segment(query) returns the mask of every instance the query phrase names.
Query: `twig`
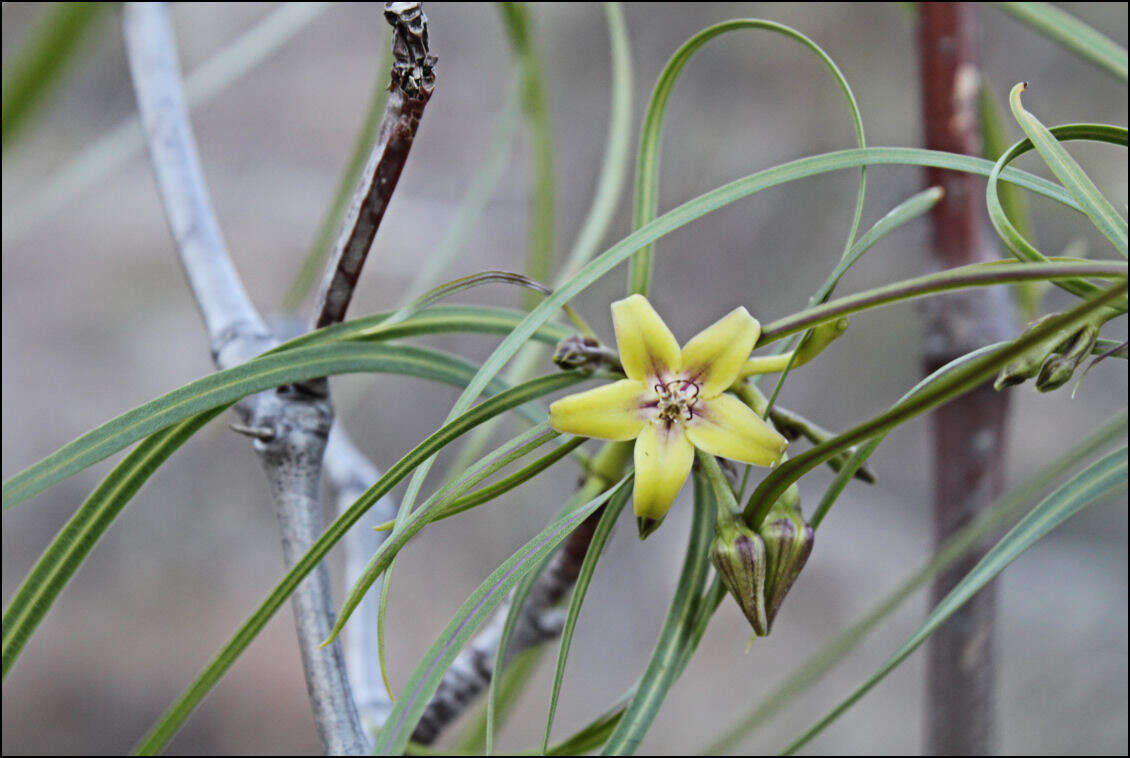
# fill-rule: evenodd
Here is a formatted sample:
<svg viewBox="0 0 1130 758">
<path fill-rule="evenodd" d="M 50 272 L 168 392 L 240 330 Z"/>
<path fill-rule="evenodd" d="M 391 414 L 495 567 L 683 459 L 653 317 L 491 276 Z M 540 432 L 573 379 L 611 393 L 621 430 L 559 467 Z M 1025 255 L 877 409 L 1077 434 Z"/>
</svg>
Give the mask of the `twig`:
<svg viewBox="0 0 1130 758">
<path fill-rule="evenodd" d="M 995 585 L 988 585 L 931 638 L 929 650 L 926 752 L 933 754 L 986 754 L 993 751 L 995 671 L 993 651 Z M 985 386 L 939 409 L 933 418 L 935 487 L 935 542 L 940 545 L 992 503 L 1003 489 L 1008 396 Z M 919 3 L 918 8 L 923 115 L 926 147 L 977 156 L 981 153 L 976 104 L 979 78 L 976 49 L 977 28 L 976 9 L 968 3 Z M 932 300 L 924 311 L 924 370 L 928 373 L 970 349 L 1011 336 L 1010 307 L 1004 293 L 996 289 L 986 292 L 968 291 Z M 946 195 L 931 211 L 934 259 L 947 267 L 996 258 L 983 233 L 983 187 L 975 176 L 929 168 L 926 184 L 943 186 Z M 936 604 L 980 559 L 984 550 L 976 550 L 934 580 L 931 599 Z"/>
<path fill-rule="evenodd" d="M 335 254 L 319 292 L 314 326 L 318 328 L 341 321 L 352 297 L 358 277 L 408 156 L 424 109 L 434 89 L 434 68 L 436 57 L 429 54 L 427 20 L 419 2 L 388 2 L 385 9 L 385 17 L 393 27 L 393 62 L 391 91 L 386 102 L 378 140 L 361 176 L 335 248 Z"/>
<path fill-rule="evenodd" d="M 129 60 L 146 140 L 166 212 L 187 275 L 207 327 L 214 361 L 219 369 L 236 365 L 277 343 L 249 299 L 228 256 L 209 198 L 187 112 L 168 10 L 164 5 L 132 3 L 126 5 L 123 23 Z M 333 414 L 328 396 L 293 387 L 285 387 L 246 398 L 236 405 L 244 426 L 257 432 L 254 445 L 264 467 L 280 523 L 285 562 L 290 567 L 322 532 L 319 492 L 321 460 Z M 333 608 L 327 569 L 323 563 L 295 592 L 292 603 L 308 691 L 316 725 L 327 754 L 362 754 L 369 750 L 349 685 L 340 645 L 318 647 L 332 627 Z"/>
</svg>

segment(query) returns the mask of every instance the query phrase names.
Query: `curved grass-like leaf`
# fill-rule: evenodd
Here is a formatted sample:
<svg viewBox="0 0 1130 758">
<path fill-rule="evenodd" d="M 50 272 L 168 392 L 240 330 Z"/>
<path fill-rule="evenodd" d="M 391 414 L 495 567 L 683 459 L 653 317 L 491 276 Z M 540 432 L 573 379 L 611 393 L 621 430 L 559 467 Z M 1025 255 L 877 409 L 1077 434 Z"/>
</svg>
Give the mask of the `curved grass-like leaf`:
<svg viewBox="0 0 1130 758">
<path fill-rule="evenodd" d="M 1126 49 L 1072 15 L 1047 2 L 1000 2 L 995 4 L 998 8 L 1039 33 L 1063 46 L 1113 75 L 1125 83 L 1128 77 L 1128 61 Z"/>
<path fill-rule="evenodd" d="M 509 2 L 496 4 L 521 71 L 522 105 L 531 130 L 532 165 L 534 174 L 530 215 L 530 237 L 526 268 L 526 274 L 537 281 L 546 282 L 551 280 L 553 265 L 554 223 L 554 149 L 544 76 L 539 51 L 534 40 L 529 10 L 524 2 Z M 526 304 L 531 307 L 538 301 L 532 295 L 526 297 Z"/>
<path fill-rule="evenodd" d="M 490 418 L 542 396 L 590 378 L 575 372 L 565 372 L 535 379 L 499 393 L 445 424 L 389 468 L 382 477 L 332 523 L 304 555 L 300 558 L 191 685 L 169 708 L 134 750 L 147 755 L 160 750 L 177 732 L 191 713 L 298 586 L 367 510 L 415 468 L 453 440 Z M 382 550 L 396 537 L 395 533 L 382 546 Z"/>
<path fill-rule="evenodd" d="M 3 487 L 3 505 L 8 508 L 139 440 L 201 412 L 229 405 L 248 395 L 287 384 L 329 375 L 363 372 L 399 373 L 457 384 L 465 382 L 473 373 L 472 365 L 456 357 L 413 346 L 343 342 L 302 347 L 257 358 L 234 368 L 211 374 L 127 412 L 83 435 L 46 458 L 5 481 Z"/>
<path fill-rule="evenodd" d="M 379 341 L 452 331 L 506 334 L 522 319 L 518 311 L 469 307 L 435 306 L 398 323 L 385 323 L 391 314 L 380 314 L 355 320 L 304 335 L 238 367 L 211 374 L 141 406 L 85 434 L 44 459 L 3 482 L 3 503 L 5 510 L 154 431 L 182 419 L 214 402 L 228 402 L 272 386 L 270 376 L 286 376 L 288 365 L 313 358 L 325 361 L 326 373 L 313 376 L 354 371 L 390 371 L 461 384 L 471 365 L 462 359 L 425 348 L 401 346 L 354 350 L 347 342 L 330 351 L 325 348 L 332 340 Z M 552 344 L 573 332 L 548 324 L 534 338 Z M 298 360 L 279 356 L 294 349 L 319 347 L 321 352 L 298 354 Z M 242 383 L 251 375 L 261 376 L 258 384 Z M 155 416 L 160 412 L 172 413 L 171 422 L 168 416 Z M 363 356 L 351 363 L 349 356 Z M 293 377 L 279 383 L 302 380 Z"/>
<path fill-rule="evenodd" d="M 484 740 L 485 755 L 494 755 L 494 739 L 498 717 L 500 712 L 500 681 L 503 673 L 509 666 L 507 656 L 514 630 L 522 614 L 522 610 L 538 578 L 544 571 L 553 554 L 547 554 L 535 567 L 520 580 L 507 599 L 507 612 L 499 638 L 495 647 L 494 670 L 489 680 L 487 689 Z"/>
<path fill-rule="evenodd" d="M 1009 100 L 1014 116 L 1027 136 L 1053 173 L 1072 195 L 1084 213 L 1102 234 L 1107 237 L 1124 258 L 1128 258 L 1127 243 L 1127 222 L 1118 214 L 1075 160 L 1046 127 L 1022 105 L 1021 95 L 1027 88 L 1027 83 L 1021 83 L 1014 86 L 1010 93 Z"/>
<path fill-rule="evenodd" d="M 810 308 L 823 303 L 831 294 L 844 274 L 875 244 L 881 239 L 903 225 L 929 211 L 945 195 L 941 187 L 932 187 L 914 195 L 888 212 L 852 245 L 822 284 L 809 299 L 808 304 Z M 768 401 L 763 417 L 768 416 L 789 374 L 794 367 L 794 354 L 788 360 L 780 374 Z M 786 343 L 778 346 L 771 352 L 778 355 L 792 350 L 806 338 L 807 332 Z M 743 492 L 745 480 L 751 470 L 751 466 L 746 466 L 743 478 Z M 757 386 L 758 378 L 752 382 Z"/>
<path fill-rule="evenodd" d="M 408 681 L 375 742 L 375 753 L 383 755 L 398 755 L 404 752 L 412 732 L 450 664 L 479 625 L 503 600 L 512 587 L 547 556 L 586 518 L 631 481 L 629 474 L 615 485 L 584 505 L 571 511 L 554 521 L 496 569 L 466 601 L 429 651 Z"/>
<path fill-rule="evenodd" d="M 5 150 L 22 129 L 27 118 L 43 100 L 54 86 L 78 50 L 83 39 L 89 32 L 103 7 L 100 3 L 80 2 L 76 3 L 61 3 L 44 8 L 16 52 L 5 60 L 2 90 L 2 126 L 0 140 Z"/>
<path fill-rule="evenodd" d="M 612 499 L 606 507 L 595 528 L 572 591 L 566 617 L 560 639 L 559 648 L 542 745 L 542 754 L 549 754 L 549 742 L 571 643 L 581 608 L 598 561 L 618 517 L 628 502 L 626 489 L 622 495 Z"/>
<path fill-rule="evenodd" d="M 519 87 L 516 79 L 508 85 L 506 99 L 491 128 L 492 137 L 482 160 L 455 211 L 454 217 L 440 240 L 426 257 L 406 291 L 406 302 L 428 290 L 455 261 L 457 255 L 497 190 L 512 149 L 517 128 L 519 111 Z"/>
<path fill-rule="evenodd" d="M 860 644 L 868 634 L 918 590 L 965 555 L 989 534 L 1016 516 L 1059 478 L 1126 432 L 1128 412 L 1124 409 L 1120 414 L 1026 481 L 1014 488 L 946 541 L 926 563 L 911 573 L 893 590 L 857 620 L 843 629 L 791 673 L 753 708 L 700 751 L 704 755 L 721 755 L 732 751 L 739 742 L 806 691 Z"/>
<path fill-rule="evenodd" d="M 983 76 L 978 94 L 978 120 L 980 127 L 983 157 L 995 161 L 1008 150 L 1013 141 L 1007 126 L 1005 112 L 988 80 Z M 1012 219 L 1023 238 L 1032 238 L 1030 209 L 1027 196 L 1015 185 L 1005 184 L 998 188 L 1001 205 L 1006 216 Z M 1014 300 L 1025 322 L 1032 321 L 1038 316 L 1044 293 L 1050 285 L 1044 282 L 1031 282 L 1017 285 L 1012 289 Z"/>
<path fill-rule="evenodd" d="M 1071 516 L 1106 495 L 1127 487 L 1127 446 L 1123 446 L 1105 456 L 1063 485 L 1039 504 L 997 543 L 933 610 L 925 621 L 890 658 L 853 693 L 786 748 L 783 754 L 793 754 L 852 706 L 930 637 L 950 616 L 1022 553 Z"/>
<path fill-rule="evenodd" d="M 846 315 L 905 300 L 934 295 L 960 288 L 1045 280 L 1057 281 L 1080 276 L 1110 279 L 1124 279 L 1127 275 L 1126 264 L 1114 261 L 1066 263 L 1051 261 L 1047 263 L 1027 263 L 1006 260 L 971 264 L 879 287 L 841 298 L 769 323 L 763 327 L 757 346 L 762 346 L 811 327 Z M 1112 306 L 1125 309 L 1124 299 L 1117 299 Z M 1099 293 L 1105 291 L 1097 287 Z"/>
<path fill-rule="evenodd" d="M 681 671 L 678 663 L 690 632 L 690 622 L 696 611 L 696 601 L 704 584 L 710 564 L 708 553 L 714 530 L 715 513 L 714 504 L 702 476 L 696 475 L 694 479 L 695 502 L 689 538 L 682 569 L 670 607 L 647 667 L 637 686 L 637 692 L 604 747 L 603 755 L 632 755 L 652 723 L 666 694 Z M 700 455 L 700 460 L 713 459 L 710 455 Z"/>
<path fill-rule="evenodd" d="M 1084 301 L 1066 312 L 1051 316 L 1010 343 L 990 351 L 942 377 L 932 386 L 893 406 L 887 411 L 783 463 L 766 476 L 750 496 L 743 513 L 746 522 L 753 528 L 758 527 L 772 505 L 793 482 L 834 455 L 847 449 L 976 387 L 1005 365 L 1047 339 L 1051 334 L 1080 323 L 1127 292 L 1126 279 L 1095 297 Z"/>
<path fill-rule="evenodd" d="M 1002 204 L 998 179 L 1001 174 L 1014 159 L 1035 148 L 1032 141 L 1027 138 L 1013 145 L 998 158 L 990 175 L 986 191 L 987 208 L 991 223 L 1001 239 L 1018 259 L 1037 262 L 1049 259 L 1028 242 L 1024 235 L 1012 223 Z M 1055 140 L 1071 140 L 1078 139 L 1099 141 L 1127 146 L 1127 128 L 1097 124 L 1073 124 L 1054 127 L 1049 130 Z M 1097 286 L 1085 280 L 1068 280 L 1057 283 L 1060 287 L 1080 297 L 1090 296 L 1099 290 Z"/>
<path fill-rule="evenodd" d="M 761 19 L 734 19 L 705 28 L 682 44 L 664 67 L 652 92 L 641 131 L 635 183 L 635 201 L 632 227 L 637 230 L 655 220 L 658 210 L 658 171 L 662 129 L 668 100 L 675 84 L 684 67 L 699 49 L 712 39 L 728 32 L 742 30 L 761 30 L 776 33 L 798 42 L 815 54 L 834 77 L 843 93 L 850 109 L 858 148 L 866 147 L 860 110 L 849 84 L 835 63 L 822 48 L 804 34 L 783 24 Z M 635 252 L 629 266 L 628 292 L 647 295 L 650 286 L 653 246 L 649 241 Z M 856 203 L 851 226 L 844 249 L 844 257 L 851 247 L 862 216 L 865 191 L 865 166 L 861 165 Z"/>
<path fill-rule="evenodd" d="M 600 175 L 590 208 L 562 270 L 565 277 L 570 276 L 591 258 L 606 233 L 621 197 L 628 166 L 631 137 L 632 103 L 632 66 L 630 45 L 621 5 L 617 2 L 606 2 L 604 6 L 609 33 L 611 53 L 610 111 L 608 131 Z"/>
<path fill-rule="evenodd" d="M 133 496 L 156 470 L 199 429 L 225 409 L 220 407 L 196 415 L 147 438 L 110 473 L 71 517 L 41 556 L 15 593 L 3 615 L 2 661 L 4 678 L 27 642 L 62 590 L 105 531 Z"/>
<path fill-rule="evenodd" d="M 454 406 L 454 415 L 466 411 L 473 399 L 480 395 L 502 367 L 527 340 L 533 338 L 559 308 L 642 246 L 710 212 L 757 191 L 798 179 L 861 165 L 925 165 L 989 175 L 993 167 L 985 160 L 954 154 L 909 148 L 869 148 L 824 154 L 796 160 L 737 180 L 698 197 L 665 214 L 625 238 L 587 265 L 525 316 L 494 351 L 469 384 Z M 71 445 L 90 443 L 91 432 L 52 455 L 6 481 L 3 490 L 5 507 L 27 498 L 50 484 L 43 484 L 46 468 L 57 466 L 61 454 L 75 452 Z M 1073 199 L 1061 188 L 1035 176 L 1008 167 L 999 172 L 1002 179 L 1020 184 L 1077 209 Z M 349 327 L 339 325 L 340 329 L 327 328 L 322 335 L 307 335 L 282 346 L 291 350 L 304 342 L 326 339 L 326 335 L 349 333 Z M 322 377 L 334 371 L 319 369 Z M 373 333 L 381 331 L 379 325 L 372 325 Z M 228 371 L 248 370 L 245 365 Z M 212 382 L 221 372 L 208 378 Z"/>
<path fill-rule="evenodd" d="M 618 242 L 560 285 L 554 292 L 528 313 L 486 360 L 476 376 L 453 406 L 452 413 L 462 413 L 515 354 L 560 307 L 626 259 L 641 247 L 711 212 L 758 191 L 799 179 L 863 165 L 903 165 L 930 166 L 987 175 L 992 171 L 992 164 L 982 159 L 956 154 L 912 148 L 868 148 L 828 153 L 792 161 L 742 178 L 699 196 L 664 214 Z M 1002 172 L 1002 178 L 1022 185 L 1076 209 L 1075 202 L 1063 188 L 1028 173 L 1009 168 Z"/>
</svg>

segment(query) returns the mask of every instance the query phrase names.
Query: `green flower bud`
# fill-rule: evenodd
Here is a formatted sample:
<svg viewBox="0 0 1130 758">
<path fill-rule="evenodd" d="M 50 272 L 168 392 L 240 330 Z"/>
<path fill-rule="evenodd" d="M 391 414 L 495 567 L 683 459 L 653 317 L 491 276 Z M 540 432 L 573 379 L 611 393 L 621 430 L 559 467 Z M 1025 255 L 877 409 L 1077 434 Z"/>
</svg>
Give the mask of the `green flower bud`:
<svg viewBox="0 0 1130 758">
<path fill-rule="evenodd" d="M 1004 367 L 999 373 L 993 387 L 998 390 L 1021 383 L 1036 376 L 1047 358 L 1062 341 L 1067 337 L 1067 333 L 1057 333 Z M 1050 316 L 1045 316 L 1029 324 L 1028 331 L 1035 328 Z"/>
<path fill-rule="evenodd" d="M 796 350 L 793 366 L 795 368 L 803 365 L 811 360 L 845 332 L 849 325 L 849 318 L 845 316 L 823 323 L 813 328 L 807 337 Z"/>
<path fill-rule="evenodd" d="M 719 522 L 710 550 L 710 557 L 724 586 L 735 599 L 757 635 L 763 636 L 769 633 L 769 623 L 765 605 L 766 547 L 761 537 L 736 519 Z"/>
<path fill-rule="evenodd" d="M 766 588 L 765 607 L 768 631 L 784 599 L 805 565 L 812 550 L 814 542 L 814 532 L 802 517 L 799 507 L 787 504 L 785 495 L 770 510 L 759 531 L 765 545 L 767 563 L 765 581 Z"/>
<path fill-rule="evenodd" d="M 1091 323 L 1083 327 L 1061 346 L 1057 346 L 1065 352 L 1050 356 L 1040 370 L 1035 383 L 1036 390 L 1047 392 L 1061 387 L 1071 379 L 1080 364 L 1091 352 L 1099 333 L 1099 328 Z"/>
</svg>

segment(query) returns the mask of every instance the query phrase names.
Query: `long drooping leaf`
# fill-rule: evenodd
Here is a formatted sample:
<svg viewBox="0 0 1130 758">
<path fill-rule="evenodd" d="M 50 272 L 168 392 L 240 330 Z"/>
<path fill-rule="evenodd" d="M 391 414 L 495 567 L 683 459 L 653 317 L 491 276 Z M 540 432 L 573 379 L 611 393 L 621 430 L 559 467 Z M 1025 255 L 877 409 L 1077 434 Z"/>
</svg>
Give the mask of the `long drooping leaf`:
<svg viewBox="0 0 1130 758">
<path fill-rule="evenodd" d="M 835 455 L 978 386 L 1005 365 L 1039 344 L 1058 331 L 1078 324 L 1127 293 L 1127 283 L 1124 279 L 1096 297 L 1084 301 L 1070 310 L 1050 317 L 1012 342 L 990 351 L 965 365 L 941 377 L 931 386 L 894 405 L 887 411 L 783 463 L 771 472 L 752 493 L 745 507 L 743 515 L 748 524 L 755 528 L 760 525 L 772 504 L 801 476 Z"/>
<path fill-rule="evenodd" d="M 261 357 L 231 369 L 216 372 L 127 412 L 87 433 L 36 464 L 5 481 L 3 487 L 3 504 L 8 508 L 145 437 L 197 414 L 219 407 L 225 407 L 248 395 L 283 385 L 329 375 L 360 372 L 399 373 L 456 384 L 463 383 L 474 373 L 472 365 L 461 359 L 418 347 L 358 342 L 343 342 L 302 347 Z"/>
<path fill-rule="evenodd" d="M 1109 38 L 1070 14 L 1047 2 L 1000 2 L 995 5 L 1029 27 L 1110 73 L 1125 83 L 1128 77 L 1128 59 L 1126 49 Z"/>
<path fill-rule="evenodd" d="M 495 570 L 466 601 L 423 659 L 403 689 L 383 728 L 376 738 L 375 753 L 383 755 L 398 755 L 404 752 L 412 732 L 436 690 L 446 670 L 479 625 L 504 599 L 506 595 L 525 574 L 532 570 L 586 518 L 632 480 L 630 474 L 615 485 L 584 505 L 558 518 Z"/>
<path fill-rule="evenodd" d="M 948 153 L 907 148 L 869 148 L 864 150 L 843 151 L 799 159 L 743 178 L 700 196 L 665 214 L 622 240 L 583 268 L 522 319 L 490 356 L 457 401 L 452 412 L 461 413 L 478 397 L 520 346 L 537 334 L 559 308 L 642 246 L 710 212 L 760 190 L 798 179 L 861 165 L 925 165 L 988 175 L 994 167 L 984 160 Z M 5 507 L 27 498 L 50 484 L 43 484 L 46 469 L 57 467 L 63 454 L 76 452 L 74 447 L 67 446 L 43 461 L 7 480 L 3 489 Z M 1002 179 L 1012 181 L 1072 207 L 1077 207 L 1073 199 L 1061 188 L 1035 176 L 1008 167 L 998 172 Z M 288 347 L 317 339 L 314 335 L 292 341 Z M 70 445 L 91 443 L 91 432 Z M 321 377 L 334 372 L 319 367 Z M 246 364 L 230 371 L 248 370 Z M 346 332 L 345 324 L 341 326 L 336 335 Z M 379 326 L 373 325 L 373 332 L 380 332 Z"/>
<path fill-rule="evenodd" d="M 62 590 L 105 531 L 133 496 L 164 461 L 206 423 L 224 410 L 217 408 L 196 415 L 147 438 L 121 462 L 76 511 L 41 556 L 12 598 L 3 616 L 3 677 L 7 674 L 25 645 Z"/>
<path fill-rule="evenodd" d="M 647 667 L 638 685 L 636 694 L 604 747 L 603 755 L 632 755 L 652 723 L 664 698 L 680 672 L 678 662 L 690 633 L 692 619 L 696 610 L 695 600 L 703 587 L 710 564 L 708 550 L 714 530 L 715 514 L 714 501 L 703 478 L 696 475 L 694 482 L 695 500 L 692 522 L 682 570 L 666 617 Z"/>
<path fill-rule="evenodd" d="M 987 78 L 983 77 L 978 94 L 978 122 L 980 126 L 982 149 L 982 156 L 989 160 L 996 161 L 1006 152 L 1014 140 L 1008 129 L 1005 112 Z M 998 188 L 1001 204 L 1006 217 L 1010 218 L 1024 238 L 1032 238 L 1032 226 L 1028 198 L 1018 187 L 1006 183 Z M 1050 285 L 1045 282 L 1030 282 L 1017 285 L 1012 288 L 1012 294 L 1022 317 L 1026 322 L 1034 320 L 1039 314 L 1043 294 Z"/>
<path fill-rule="evenodd" d="M 1012 146 L 999 157 L 990 173 L 986 191 L 987 205 L 990 220 L 1001 239 L 1018 259 L 1036 262 L 1047 261 L 1047 257 L 1033 246 L 1010 220 L 1003 206 L 998 185 L 998 178 L 1011 161 L 1034 148 L 1032 141 L 1026 138 Z M 1098 124 L 1073 124 L 1052 127 L 1049 131 L 1056 140 L 1092 140 L 1127 146 L 1127 128 Z M 1081 297 L 1091 296 L 1098 291 L 1096 285 L 1085 280 L 1073 280 L 1055 282 L 1060 287 Z"/>
<path fill-rule="evenodd" d="M 595 528 L 572 591 L 566 617 L 562 630 L 542 746 L 542 753 L 549 753 L 549 742 L 570 647 L 580 611 L 599 558 L 619 516 L 628 501 L 626 489 L 622 495 L 612 499 L 606 507 Z"/>
<path fill-rule="evenodd" d="M 137 747 L 138 752 L 151 753 L 161 749 L 175 734 L 195 708 L 301 582 L 323 559 L 329 551 L 364 514 L 375 503 L 421 463 L 455 439 L 490 418 L 537 398 L 585 380 L 585 376 L 570 372 L 542 377 L 505 391 L 483 402 L 444 425 L 389 468 L 384 475 L 333 522 L 304 555 L 300 558 L 191 685 L 165 713 Z M 384 544 L 392 541 L 394 534 Z"/>
<path fill-rule="evenodd" d="M 525 274 L 538 281 L 547 282 L 552 279 L 554 235 L 554 152 L 547 93 L 540 52 L 534 39 L 529 9 L 524 2 L 507 2 L 496 4 L 521 71 L 522 103 L 524 112 L 530 125 L 533 176 L 530 218 L 530 237 Z M 537 300 L 529 295 L 525 303 L 532 307 Z"/>
<path fill-rule="evenodd" d="M 435 306 L 398 323 L 385 324 L 390 314 L 381 314 L 354 320 L 299 337 L 254 360 L 235 368 L 212 374 L 142 406 L 93 430 L 46 458 L 5 481 L 3 487 L 4 508 L 10 507 L 153 431 L 191 415 L 197 405 L 229 401 L 275 385 L 266 384 L 254 390 L 240 379 L 274 369 L 285 375 L 294 358 L 281 358 L 280 354 L 298 348 L 321 347 L 321 352 L 298 354 L 325 360 L 328 368 L 349 371 L 387 371 L 458 383 L 471 367 L 465 360 L 431 350 L 413 347 L 392 347 L 355 351 L 343 345 L 333 350 L 325 349 L 334 340 L 380 341 L 451 331 L 507 334 L 521 319 L 520 312 L 476 307 Z M 567 330 L 547 324 L 534 338 L 553 343 L 570 334 Z M 172 411 L 173 422 L 157 414 Z M 351 364 L 348 355 L 362 355 Z M 120 434 L 128 425 L 130 433 L 123 438 Z M 221 387 L 226 389 L 218 394 L 206 395 Z"/>
<path fill-rule="evenodd" d="M 1127 243 L 1127 222 L 1117 212 L 1079 165 L 1048 129 L 1022 105 L 1021 95 L 1027 87 L 1027 83 L 1020 83 L 1013 87 L 1009 99 L 1014 116 L 1027 136 L 1053 173 L 1072 195 L 1083 212 L 1103 235 L 1107 237 L 1124 258 L 1128 258 Z"/>
<path fill-rule="evenodd" d="M 620 200 L 628 166 L 631 135 L 632 105 L 632 69 L 631 54 L 627 31 L 620 3 L 608 2 L 604 4 L 609 33 L 611 53 L 610 112 L 607 136 L 601 171 L 591 205 L 562 270 L 565 277 L 571 276 L 592 257 L 606 233 Z"/>
<path fill-rule="evenodd" d="M 853 693 L 786 748 L 784 754 L 792 754 L 818 734 L 868 692 L 934 633 L 946 620 L 1023 552 L 1078 511 L 1107 495 L 1127 487 L 1127 449 L 1126 445 L 1108 454 L 1066 483 L 1039 504 L 1018 524 L 1004 536 L 934 609 L 924 622 L 888 660 Z"/>
<path fill-rule="evenodd" d="M 759 19 L 734 19 L 705 28 L 683 43 L 664 67 L 652 92 L 641 131 L 635 186 L 633 228 L 637 230 L 653 221 L 658 213 L 658 183 L 659 153 L 666 106 L 678 77 L 693 55 L 713 38 L 732 31 L 745 30 L 760 30 L 782 35 L 799 43 L 815 54 L 837 81 L 850 110 L 858 148 L 866 148 L 861 114 L 850 85 L 830 56 L 816 43 L 798 31 L 780 23 Z M 650 288 L 652 247 L 650 242 L 641 246 L 633 256 L 629 268 L 628 292 L 646 294 Z M 844 249 L 844 257 L 851 247 L 862 216 L 865 191 L 865 166 L 861 165 L 856 203 L 852 222 Z"/>
<path fill-rule="evenodd" d="M 929 166 L 986 175 L 993 169 L 991 163 L 982 159 L 949 153 L 911 148 L 869 148 L 829 153 L 795 160 L 742 178 L 699 196 L 668 212 L 618 242 L 561 285 L 526 316 L 485 361 L 478 375 L 454 406 L 456 413 L 463 410 L 539 328 L 563 305 L 645 245 L 711 212 L 761 190 L 799 179 L 863 165 L 904 165 Z M 1077 209 L 1075 202 L 1065 190 L 1047 181 L 1023 172 L 1008 168 L 1001 176 Z"/>
<path fill-rule="evenodd" d="M 1065 263 L 1050 261 L 1046 263 L 1024 263 L 1008 260 L 966 265 L 872 289 L 826 303 L 769 323 L 763 326 L 758 342 L 759 347 L 818 324 L 864 310 L 920 297 L 931 296 L 954 289 L 1041 280 L 1059 281 L 1080 276 L 1115 280 L 1126 279 L 1127 265 L 1117 261 Z M 1124 300 L 1116 298 L 1116 307 L 1124 308 Z M 1103 288 L 1097 288 L 1098 293 L 1104 292 Z"/>
<path fill-rule="evenodd" d="M 1127 413 L 1126 409 L 1029 479 L 1013 489 L 947 540 L 926 563 L 907 576 L 898 586 L 858 619 L 843 629 L 763 697 L 755 707 L 725 730 L 700 752 L 705 755 L 719 755 L 729 753 L 746 737 L 805 692 L 861 643 L 871 631 L 934 577 L 946 570 L 975 547 L 989 534 L 1010 521 L 1061 477 L 1127 432 Z"/>
<path fill-rule="evenodd" d="M 511 152 L 518 124 L 519 86 L 516 80 L 509 85 L 504 103 L 491 128 L 492 136 L 481 162 L 459 203 L 453 218 L 443 236 L 426 257 L 405 293 L 405 303 L 417 297 L 435 284 L 445 272 L 451 270 L 459 252 L 482 215 L 497 188 L 507 164 L 507 159 Z"/>
<path fill-rule="evenodd" d="M 0 141 L 5 150 L 22 129 L 28 117 L 52 89 L 88 34 L 102 7 L 101 3 L 77 2 L 73 3 L 58 3 L 45 7 L 16 52 L 5 60 L 2 91 L 2 127 Z"/>
</svg>

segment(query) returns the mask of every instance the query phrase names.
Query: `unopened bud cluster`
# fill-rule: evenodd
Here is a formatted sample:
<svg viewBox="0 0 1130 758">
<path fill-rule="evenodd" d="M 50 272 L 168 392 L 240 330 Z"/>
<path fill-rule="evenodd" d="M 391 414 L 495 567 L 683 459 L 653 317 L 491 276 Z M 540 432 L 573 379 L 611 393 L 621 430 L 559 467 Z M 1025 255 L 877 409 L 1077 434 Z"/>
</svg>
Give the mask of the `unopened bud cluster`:
<svg viewBox="0 0 1130 758">
<path fill-rule="evenodd" d="M 711 559 L 723 584 L 738 604 L 758 636 L 767 636 L 784 599 L 807 562 L 814 543 L 814 531 L 803 519 L 799 505 L 799 495 L 795 483 L 776 502 L 757 531 L 751 529 L 735 516 L 720 518 L 710 552 Z"/>
<path fill-rule="evenodd" d="M 1057 389 L 1067 383 L 1074 375 L 1082 361 L 1090 355 L 1099 336 L 1101 326 L 1104 320 L 1100 318 L 1074 329 L 1059 332 L 1002 369 L 993 386 L 999 390 L 1005 387 L 1019 384 L 1029 379 L 1035 378 L 1034 386 L 1038 391 L 1045 392 Z M 1030 325 L 1029 329 L 1033 329 L 1048 317 L 1043 318 Z"/>
</svg>

